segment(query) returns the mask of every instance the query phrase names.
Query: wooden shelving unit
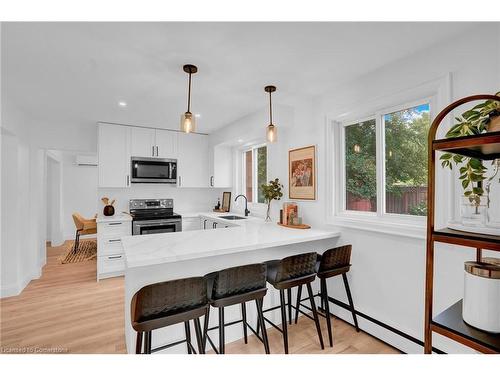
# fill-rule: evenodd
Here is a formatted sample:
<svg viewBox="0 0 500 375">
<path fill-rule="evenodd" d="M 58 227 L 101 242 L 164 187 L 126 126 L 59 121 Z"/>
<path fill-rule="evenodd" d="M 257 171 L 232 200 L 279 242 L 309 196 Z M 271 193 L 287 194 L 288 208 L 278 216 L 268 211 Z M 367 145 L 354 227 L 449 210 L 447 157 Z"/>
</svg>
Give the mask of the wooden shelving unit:
<svg viewBox="0 0 500 375">
<path fill-rule="evenodd" d="M 425 308 L 424 343 L 424 352 L 429 355 L 432 351 L 432 333 L 435 332 L 468 346 L 480 352 L 487 353 L 500 353 L 500 334 L 494 334 L 482 331 L 468 325 L 462 318 L 462 300 L 457 302 L 434 318 L 433 313 L 434 242 L 445 243 L 470 247 L 476 249 L 476 260 L 480 262 L 482 249 L 500 251 L 500 236 L 469 233 L 446 228 L 440 229 L 434 229 L 435 197 L 435 182 L 436 152 L 440 151 L 453 153 L 485 160 L 493 160 L 500 157 L 500 132 L 495 132 L 458 138 L 435 140 L 437 130 L 443 119 L 455 108 L 465 103 L 477 100 L 500 100 L 499 96 L 489 95 L 476 95 L 463 98 L 451 104 L 438 114 L 431 126 L 429 133 L 428 182 L 428 207 L 427 230 Z"/>
</svg>

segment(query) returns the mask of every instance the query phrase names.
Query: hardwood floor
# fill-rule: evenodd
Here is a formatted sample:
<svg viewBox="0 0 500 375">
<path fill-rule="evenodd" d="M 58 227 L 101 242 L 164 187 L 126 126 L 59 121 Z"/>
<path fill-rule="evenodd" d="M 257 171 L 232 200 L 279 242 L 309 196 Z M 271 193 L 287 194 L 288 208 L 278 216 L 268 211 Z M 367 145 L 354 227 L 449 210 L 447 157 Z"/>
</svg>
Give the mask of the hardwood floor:
<svg viewBox="0 0 500 375">
<path fill-rule="evenodd" d="M 95 278 L 96 262 L 92 261 L 72 264 L 59 264 L 57 257 L 65 250 L 62 246 L 47 249 L 48 259 L 41 278 L 31 282 L 19 296 L 0 299 L 0 353 L 31 352 L 70 353 L 125 353 L 124 320 L 124 278 L 114 278 L 103 280 L 97 283 Z M 363 353 L 398 353 L 400 352 L 364 332 L 356 333 L 353 326 L 334 318 L 334 348 L 327 346 L 324 351 L 320 350 L 314 324 L 307 318 L 301 317 L 297 325 L 289 326 L 290 353 L 302 354 Z M 241 340 L 226 345 L 226 353 L 264 353 L 263 345 L 251 335 L 247 346 Z M 281 334 L 271 327 L 268 331 L 272 353 L 283 353 Z M 322 318 L 322 329 L 327 343 L 326 326 Z"/>
</svg>

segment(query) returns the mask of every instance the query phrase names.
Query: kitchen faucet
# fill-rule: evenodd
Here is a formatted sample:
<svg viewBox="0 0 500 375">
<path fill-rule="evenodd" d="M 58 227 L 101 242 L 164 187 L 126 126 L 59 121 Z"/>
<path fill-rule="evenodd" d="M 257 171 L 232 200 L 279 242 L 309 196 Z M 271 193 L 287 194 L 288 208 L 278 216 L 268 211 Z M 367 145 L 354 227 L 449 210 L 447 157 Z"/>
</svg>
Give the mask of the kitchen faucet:
<svg viewBox="0 0 500 375">
<path fill-rule="evenodd" d="M 242 194 L 241 194 L 237 196 L 236 195 L 235 202 L 236 202 L 239 197 L 241 197 L 245 198 L 245 216 L 249 216 L 247 215 L 251 212 L 248 209 L 248 201 L 246 196 Z"/>
</svg>

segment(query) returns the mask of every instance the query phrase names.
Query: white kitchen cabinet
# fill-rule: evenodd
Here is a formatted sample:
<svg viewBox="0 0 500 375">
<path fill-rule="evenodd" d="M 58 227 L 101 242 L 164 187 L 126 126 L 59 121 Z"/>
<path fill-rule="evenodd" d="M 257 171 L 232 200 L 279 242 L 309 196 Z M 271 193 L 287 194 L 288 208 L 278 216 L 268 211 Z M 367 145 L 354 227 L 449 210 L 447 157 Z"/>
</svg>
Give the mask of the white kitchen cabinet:
<svg viewBox="0 0 500 375">
<path fill-rule="evenodd" d="M 232 166 L 233 156 L 231 147 L 220 145 L 210 147 L 209 154 L 209 184 L 211 187 L 224 188 L 232 188 Z"/>
<path fill-rule="evenodd" d="M 155 139 L 155 129 L 147 128 L 135 127 L 131 127 L 131 156 L 140 157 L 152 157 L 156 156 Z"/>
<path fill-rule="evenodd" d="M 131 156 L 148 157 L 177 158 L 177 132 L 168 130 L 156 129 L 151 128 L 131 127 Z"/>
<path fill-rule="evenodd" d="M 209 187 L 208 160 L 208 136 L 199 134 L 187 133 L 178 133 L 178 169 L 177 173 L 178 179 L 178 187 L 188 187 L 192 188 Z"/>
<path fill-rule="evenodd" d="M 98 123 L 98 175 L 99 187 L 110 188 L 121 188 L 130 186 L 130 127 L 108 124 Z"/>
<path fill-rule="evenodd" d="M 99 218 L 97 224 L 97 280 L 105 278 L 123 275 L 125 268 L 125 256 L 121 241 L 122 236 L 130 236 L 132 233 L 131 220 L 130 216 L 120 215 L 115 218 Z"/>
<path fill-rule="evenodd" d="M 174 131 L 171 131 L 156 129 L 155 133 L 155 137 L 156 151 L 158 157 L 167 158 L 178 159 L 178 133 Z"/>
<path fill-rule="evenodd" d="M 225 228 L 237 226 L 236 224 L 226 222 L 226 221 L 219 220 L 203 216 L 200 216 L 200 224 L 199 224 L 201 229 L 206 229 L 206 230 L 210 229 Z"/>
<path fill-rule="evenodd" d="M 197 230 L 201 229 L 200 224 L 200 218 L 198 217 L 182 217 L 182 231 L 188 231 Z"/>
</svg>

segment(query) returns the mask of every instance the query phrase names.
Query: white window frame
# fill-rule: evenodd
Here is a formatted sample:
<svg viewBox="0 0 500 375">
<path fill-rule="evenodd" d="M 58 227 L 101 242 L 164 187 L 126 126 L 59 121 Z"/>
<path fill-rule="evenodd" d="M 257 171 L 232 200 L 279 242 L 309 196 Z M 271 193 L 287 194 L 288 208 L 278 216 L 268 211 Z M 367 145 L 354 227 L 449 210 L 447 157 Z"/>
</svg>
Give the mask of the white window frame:
<svg viewBox="0 0 500 375">
<path fill-rule="evenodd" d="M 261 143 L 248 146 L 240 149 L 239 152 L 241 171 L 241 177 L 240 186 L 241 186 L 239 194 L 246 194 L 246 164 L 245 160 L 246 156 L 246 152 L 252 151 L 252 166 L 254 167 L 252 173 L 252 198 L 258 199 L 258 194 L 257 165 L 257 154 L 256 149 L 263 147 L 267 147 L 267 143 Z M 259 208 L 262 208 L 258 206 L 266 206 L 266 204 L 255 201 L 249 201 L 247 205 Z M 268 154 L 266 151 L 266 182 L 267 180 L 267 166 L 269 165 L 268 161 Z"/>
<path fill-rule="evenodd" d="M 327 203 L 326 222 L 332 225 L 396 235 L 420 239 L 425 239 L 426 217 L 400 214 L 385 213 L 385 146 L 384 142 L 385 132 L 382 115 L 429 102 L 430 117 L 431 123 L 437 113 L 436 108 L 444 108 L 451 100 L 451 73 L 445 76 L 425 83 L 417 87 L 400 92 L 396 94 L 359 103 L 355 108 L 363 108 L 364 111 L 344 109 L 343 113 L 326 115 L 326 133 L 325 131 L 327 164 L 326 174 L 327 182 Z M 345 127 L 354 124 L 365 121 L 372 118 L 376 119 L 377 207 L 377 212 L 368 212 L 345 210 L 346 201 L 345 178 Z M 437 209 L 436 224 L 439 220 L 439 225 L 445 225 L 456 209 L 454 205 L 455 192 L 453 188 L 453 175 L 447 172 L 437 169 L 437 178 L 444 184 L 443 190 L 436 193 L 441 196 L 440 205 Z M 444 128 L 439 132 L 447 132 Z"/>
</svg>

